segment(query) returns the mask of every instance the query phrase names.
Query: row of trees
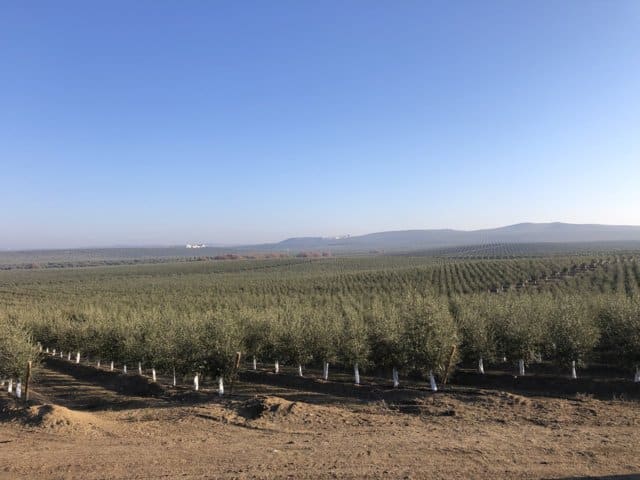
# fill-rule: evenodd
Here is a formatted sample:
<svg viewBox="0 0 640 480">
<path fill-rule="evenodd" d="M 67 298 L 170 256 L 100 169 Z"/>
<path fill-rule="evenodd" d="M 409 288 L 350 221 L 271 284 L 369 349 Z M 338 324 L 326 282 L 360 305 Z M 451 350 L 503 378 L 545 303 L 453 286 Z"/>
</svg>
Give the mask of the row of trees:
<svg viewBox="0 0 640 480">
<path fill-rule="evenodd" d="M 525 365 L 542 357 L 564 368 L 580 368 L 592 359 L 637 369 L 640 364 L 640 301 L 624 296 L 606 296 L 590 298 L 579 295 L 555 297 L 549 294 L 467 295 L 450 299 L 411 291 L 399 297 L 326 297 L 321 305 L 281 296 L 263 308 L 234 306 L 180 316 L 174 311 L 166 314 L 159 310 L 147 311 L 143 314 L 126 316 L 96 309 L 80 313 L 48 312 L 23 320 L 21 324 L 4 319 L 0 340 L 0 373 L 4 376 L 19 376 L 27 360 L 35 354 L 34 340 L 59 351 L 81 351 L 93 358 L 176 372 L 182 376 L 197 374 L 213 377 L 228 377 L 233 371 L 236 352 L 261 361 L 298 366 L 302 375 L 306 366 L 339 365 L 353 369 L 357 382 L 361 368 L 389 370 L 397 383 L 398 371 L 443 377 L 458 361 L 473 362 L 482 372 L 486 363 L 509 360 L 524 374 Z"/>
</svg>

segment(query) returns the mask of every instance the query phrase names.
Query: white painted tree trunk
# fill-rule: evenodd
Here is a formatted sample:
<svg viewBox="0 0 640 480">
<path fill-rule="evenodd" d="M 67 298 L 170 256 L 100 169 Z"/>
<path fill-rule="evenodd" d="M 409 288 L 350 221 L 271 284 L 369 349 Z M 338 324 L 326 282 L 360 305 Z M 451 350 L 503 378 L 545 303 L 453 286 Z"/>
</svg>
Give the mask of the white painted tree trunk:
<svg viewBox="0 0 640 480">
<path fill-rule="evenodd" d="M 434 373 L 430 371 L 429 374 L 430 387 L 433 392 L 437 392 L 438 390 L 438 389 L 435 378 L 433 374 Z"/>
<path fill-rule="evenodd" d="M 639 383 L 640 381 L 640 366 L 636 366 L 636 370 L 634 380 L 634 382 Z"/>
<path fill-rule="evenodd" d="M 576 362 L 574 361 L 572 361 L 571 374 L 571 378 L 573 379 L 577 379 L 576 366 Z"/>
<path fill-rule="evenodd" d="M 218 392 L 219 396 L 223 396 L 224 394 L 224 383 L 223 378 L 221 375 L 218 379 Z"/>
<path fill-rule="evenodd" d="M 71 352 L 68 352 L 67 359 L 69 361 L 71 361 Z"/>
<path fill-rule="evenodd" d="M 127 368 L 126 363 L 123 367 L 123 373 L 126 374 L 127 374 Z"/>
<path fill-rule="evenodd" d="M 173 387 L 176 387 L 177 385 L 176 372 L 175 367 L 173 367 Z"/>
<path fill-rule="evenodd" d="M 354 366 L 354 382 L 356 385 L 360 385 L 360 375 L 359 370 L 358 363 L 355 363 Z"/>
<path fill-rule="evenodd" d="M 101 361 L 99 358 L 96 363 L 97 368 L 99 369 L 101 366 Z"/>
<path fill-rule="evenodd" d="M 12 392 L 13 394 L 13 379 L 10 378 L 8 381 L 7 392 L 11 394 Z"/>
<path fill-rule="evenodd" d="M 152 374 L 152 381 L 155 382 L 157 381 L 156 371 L 155 368 L 152 368 L 151 372 Z"/>
<path fill-rule="evenodd" d="M 478 373 L 484 375 L 485 373 L 483 361 L 483 359 L 481 356 L 478 361 Z"/>
<path fill-rule="evenodd" d="M 56 349 L 53 349 L 52 354 L 53 355 L 55 356 L 56 354 Z"/>
<path fill-rule="evenodd" d="M 399 377 L 397 368 L 394 367 L 392 371 L 393 386 L 394 388 L 398 388 L 399 386 Z"/>
<path fill-rule="evenodd" d="M 22 396 L 22 384 L 20 379 L 19 379 L 16 385 L 16 397 L 20 399 Z"/>
<path fill-rule="evenodd" d="M 40 344 L 38 345 L 39 349 L 39 352 L 42 353 L 43 349 L 42 345 Z"/>
<path fill-rule="evenodd" d="M 279 372 L 279 361 L 276 360 L 275 363 L 274 367 L 274 371 L 277 375 Z"/>
<path fill-rule="evenodd" d="M 49 353 L 49 349 L 47 346 L 46 351 L 47 355 Z"/>
<path fill-rule="evenodd" d="M 142 375 L 142 369 L 141 362 L 138 362 L 138 371 L 139 375 L 143 376 Z"/>
<path fill-rule="evenodd" d="M 328 362 L 324 362 L 323 373 L 323 378 L 326 382 L 328 380 L 329 374 L 329 364 Z"/>
<path fill-rule="evenodd" d="M 303 374 L 302 365 L 299 365 L 298 368 L 298 375 L 299 377 L 303 377 Z"/>
<path fill-rule="evenodd" d="M 110 371 L 113 372 L 114 370 L 114 363 L 112 360 L 110 363 Z"/>
<path fill-rule="evenodd" d="M 196 374 L 193 381 L 194 390 L 197 391 L 199 390 L 199 376 L 200 375 Z"/>
<path fill-rule="evenodd" d="M 257 371 L 257 360 L 255 356 L 253 356 L 253 370 L 256 371 Z"/>
<path fill-rule="evenodd" d="M 81 357 L 80 352 L 77 352 L 76 357 L 76 364 L 79 364 L 80 362 Z"/>
<path fill-rule="evenodd" d="M 63 354 L 62 349 L 59 353 L 60 358 L 63 358 Z"/>
<path fill-rule="evenodd" d="M 520 359 L 518 363 L 519 369 L 519 374 L 520 376 L 524 376 L 525 374 L 525 363 L 523 359 Z"/>
</svg>

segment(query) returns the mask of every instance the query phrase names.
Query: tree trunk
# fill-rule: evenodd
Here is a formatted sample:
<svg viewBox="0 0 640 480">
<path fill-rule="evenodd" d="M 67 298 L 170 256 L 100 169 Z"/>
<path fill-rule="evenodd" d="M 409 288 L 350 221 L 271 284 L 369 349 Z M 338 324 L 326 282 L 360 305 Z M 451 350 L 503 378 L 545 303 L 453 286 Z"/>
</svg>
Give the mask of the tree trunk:
<svg viewBox="0 0 640 480">
<path fill-rule="evenodd" d="M 518 363 L 519 369 L 519 374 L 520 376 L 524 376 L 525 374 L 525 363 L 523 359 L 520 359 Z"/>
<path fill-rule="evenodd" d="M 224 394 L 224 385 L 223 376 L 220 376 L 218 380 L 218 392 L 219 396 L 223 396 Z"/>
<path fill-rule="evenodd" d="M 356 385 L 360 385 L 360 375 L 359 370 L 358 363 L 355 363 L 354 366 L 354 382 Z"/>
<path fill-rule="evenodd" d="M 572 361 L 571 372 L 571 378 L 573 379 L 577 379 L 576 366 L 576 362 L 574 361 Z"/>
<path fill-rule="evenodd" d="M 253 356 L 253 370 L 256 371 L 257 371 L 257 360 L 255 356 Z"/>
<path fill-rule="evenodd" d="M 329 363 L 325 361 L 324 363 L 323 372 L 323 380 L 327 381 L 328 380 L 329 372 Z"/>
<path fill-rule="evenodd" d="M 151 370 L 152 376 L 152 381 L 155 382 L 157 381 L 156 371 L 155 368 L 152 368 L 152 372 Z"/>
<path fill-rule="evenodd" d="M 200 375 L 196 374 L 193 381 L 194 390 L 197 391 L 199 390 L 199 376 Z"/>
<path fill-rule="evenodd" d="M 303 374 L 302 365 L 299 365 L 298 368 L 298 375 L 299 377 L 303 377 Z"/>
<path fill-rule="evenodd" d="M 275 363 L 274 367 L 274 371 L 277 375 L 279 372 L 279 361 L 276 360 Z"/>
<path fill-rule="evenodd" d="M 393 367 L 392 372 L 393 386 L 394 388 L 398 388 L 399 386 L 399 377 L 397 368 Z"/>
<path fill-rule="evenodd" d="M 32 361 L 28 361 L 27 364 L 25 379 L 25 401 L 26 403 L 29 399 L 29 387 L 32 374 Z"/>
<path fill-rule="evenodd" d="M 484 375 L 485 373 L 483 362 L 483 358 L 481 356 L 478 361 L 478 373 Z"/>
</svg>

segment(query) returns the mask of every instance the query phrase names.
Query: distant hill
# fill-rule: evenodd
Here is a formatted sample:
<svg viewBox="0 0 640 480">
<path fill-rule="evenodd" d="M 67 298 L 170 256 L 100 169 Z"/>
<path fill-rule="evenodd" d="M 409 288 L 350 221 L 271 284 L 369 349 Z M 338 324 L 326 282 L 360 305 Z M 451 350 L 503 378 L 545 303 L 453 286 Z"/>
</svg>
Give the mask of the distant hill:
<svg viewBox="0 0 640 480">
<path fill-rule="evenodd" d="M 108 248 L 53 250 L 39 250 L 0 252 L 0 269 L 42 267 L 48 268 L 80 266 L 150 263 L 159 261 L 188 260 L 198 258 L 213 258 L 230 254 L 251 257 L 258 253 L 272 253 L 294 255 L 304 252 L 330 252 L 334 254 L 357 254 L 375 252 L 397 254 L 458 256 L 497 255 L 501 252 L 548 252 L 626 250 L 640 250 L 640 226 L 620 226 L 589 224 L 556 223 L 522 223 L 498 228 L 469 231 L 446 229 L 391 231 L 336 238 L 316 237 L 302 237 L 290 238 L 277 243 L 236 246 L 222 246 L 188 249 L 184 246 Z M 503 245 L 518 245 L 514 249 Z"/>
<path fill-rule="evenodd" d="M 449 247 L 462 245 L 496 243 L 534 243 L 619 242 L 640 241 L 640 226 L 620 226 L 589 224 L 572 224 L 556 222 L 552 223 L 523 223 L 497 228 L 468 231 L 447 229 L 392 231 L 375 233 L 338 239 L 314 237 L 291 238 L 272 245 L 275 249 L 302 249 L 359 250 L 387 250 L 394 251 Z"/>
</svg>

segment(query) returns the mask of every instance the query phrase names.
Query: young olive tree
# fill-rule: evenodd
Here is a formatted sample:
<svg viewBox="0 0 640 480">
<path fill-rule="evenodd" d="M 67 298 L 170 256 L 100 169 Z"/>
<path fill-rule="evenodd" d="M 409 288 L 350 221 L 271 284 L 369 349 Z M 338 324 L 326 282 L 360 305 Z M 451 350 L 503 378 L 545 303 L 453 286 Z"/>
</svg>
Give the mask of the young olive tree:
<svg viewBox="0 0 640 480">
<path fill-rule="evenodd" d="M 289 307 L 283 313 L 283 318 L 278 324 L 279 327 L 276 332 L 276 349 L 280 354 L 280 359 L 289 364 L 298 366 L 298 376 L 303 376 L 303 366 L 311 360 L 313 355 L 310 337 L 308 333 L 310 325 L 300 309 Z"/>
<path fill-rule="evenodd" d="M 447 373 L 447 369 L 455 363 L 455 359 L 451 356 L 456 354 L 459 343 L 459 337 L 456 325 L 445 300 L 434 298 L 413 297 L 407 300 L 402 309 L 403 326 L 402 341 L 406 360 L 409 368 L 429 376 L 432 390 L 437 390 L 434 374 L 442 377 Z"/>
<path fill-rule="evenodd" d="M 571 367 L 571 378 L 577 378 L 576 367 L 583 366 L 597 343 L 599 336 L 599 331 L 593 311 L 582 299 L 569 297 L 559 299 L 551 310 L 547 331 L 549 348 L 549 353 L 557 364 L 564 367 Z"/>
<path fill-rule="evenodd" d="M 252 359 L 252 367 L 254 371 L 257 370 L 257 365 L 258 359 L 263 360 L 267 358 L 271 355 L 271 339 L 273 336 L 272 328 L 272 323 L 268 315 L 257 311 L 250 311 L 245 313 L 242 317 L 243 345 L 244 352 L 247 357 Z"/>
<path fill-rule="evenodd" d="M 362 315 L 356 309 L 351 306 L 345 306 L 342 321 L 342 327 L 338 343 L 338 354 L 341 361 L 346 365 L 352 365 L 354 370 L 354 384 L 360 385 L 360 367 L 366 367 L 370 351 L 370 346 L 368 340 L 367 326 Z"/>
<path fill-rule="evenodd" d="M 204 321 L 199 332 L 199 358 L 202 373 L 218 379 L 220 395 L 224 392 L 224 379 L 231 379 L 236 372 L 236 355 L 241 352 L 243 337 L 240 322 L 231 314 L 224 313 Z"/>
<path fill-rule="evenodd" d="M 463 297 L 456 299 L 456 318 L 461 336 L 461 353 L 466 360 L 477 362 L 477 369 L 480 374 L 484 374 L 484 361 L 494 361 L 497 353 L 497 335 L 495 319 L 500 316 L 500 310 L 501 306 L 496 300 L 499 296 L 487 294 Z"/>
<path fill-rule="evenodd" d="M 631 298 L 619 296 L 609 298 L 602 302 L 599 309 L 599 319 L 601 334 L 600 350 L 603 357 L 608 358 L 626 368 L 631 367 L 635 369 L 634 382 L 640 382 L 640 300 L 636 298 Z"/>
<path fill-rule="evenodd" d="M 373 302 L 366 315 L 365 320 L 369 325 L 369 330 L 370 358 L 375 366 L 392 371 L 392 380 L 395 388 L 399 387 L 399 378 L 398 369 L 402 368 L 405 360 L 403 348 L 402 327 L 401 322 L 402 316 L 399 308 L 392 304 L 382 304 L 382 302 Z"/>
<path fill-rule="evenodd" d="M 23 379 L 26 372 L 28 362 L 32 362 L 35 367 L 39 359 L 39 348 L 35 343 L 30 333 L 24 326 L 13 320 L 6 319 L 0 321 L 0 379 L 8 378 L 11 383 L 13 379 Z"/>
<path fill-rule="evenodd" d="M 545 328 L 545 322 L 548 317 L 548 305 L 546 299 L 541 296 L 515 295 L 506 298 L 506 302 L 504 306 L 503 315 L 496 318 L 498 349 L 502 351 L 510 358 L 518 360 L 518 371 L 521 376 L 525 374 L 525 366 L 527 362 L 534 360 L 541 350 L 543 345 L 543 335 Z"/>
</svg>

